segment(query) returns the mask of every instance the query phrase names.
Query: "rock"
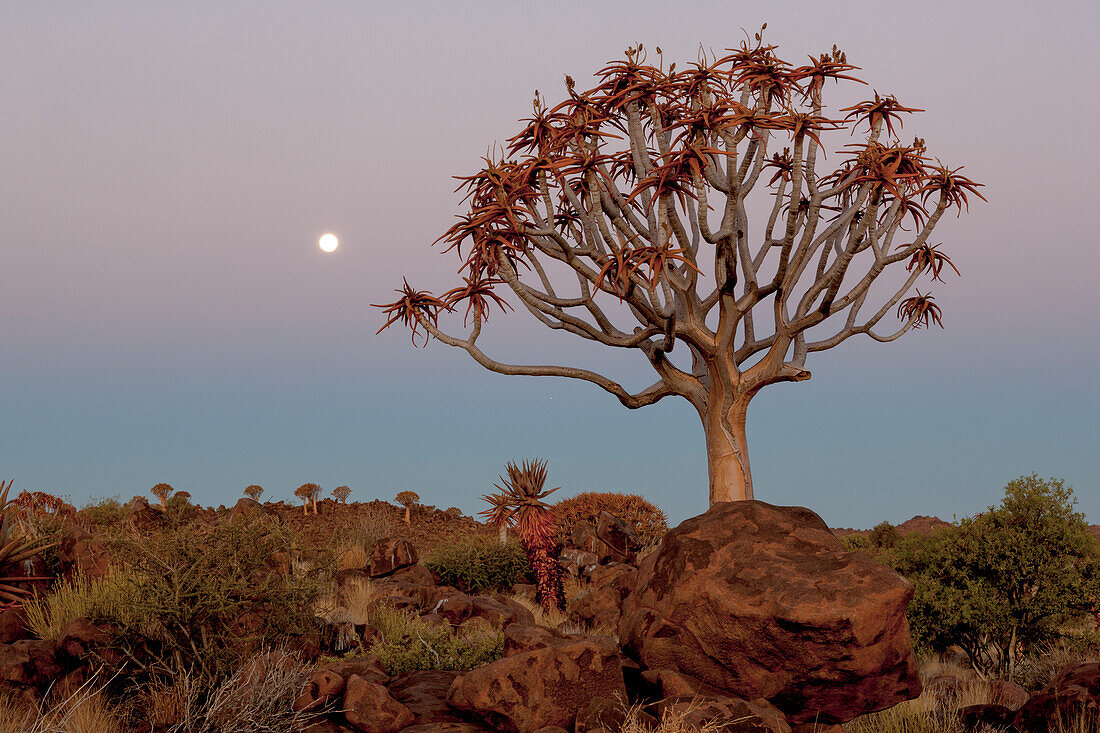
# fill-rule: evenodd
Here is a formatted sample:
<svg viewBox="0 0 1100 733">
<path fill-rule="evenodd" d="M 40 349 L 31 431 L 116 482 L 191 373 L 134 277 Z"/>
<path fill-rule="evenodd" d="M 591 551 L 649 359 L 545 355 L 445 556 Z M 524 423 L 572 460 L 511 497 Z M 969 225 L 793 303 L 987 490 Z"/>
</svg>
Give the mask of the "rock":
<svg viewBox="0 0 1100 733">
<path fill-rule="evenodd" d="M 722 697 L 722 691 L 687 675 L 672 670 L 662 669 L 650 669 L 641 673 L 642 680 L 650 690 L 650 696 L 661 699 L 665 698 L 686 697 Z"/>
<path fill-rule="evenodd" d="M 414 723 L 414 715 L 408 708 L 395 700 L 385 687 L 368 681 L 357 675 L 353 675 L 347 680 L 342 709 L 349 724 L 362 733 L 395 733 Z"/>
<path fill-rule="evenodd" d="M 1087 730 L 1089 724 L 1095 725 L 1100 724 L 1100 663 L 1080 663 L 1066 666 L 1048 686 L 1031 696 L 1025 704 L 1016 711 L 1012 718 L 1012 725 L 1022 731 L 1038 733 L 1066 730 Z M 1079 719 L 1084 719 L 1085 723 L 1079 723 Z"/>
<path fill-rule="evenodd" d="M 590 570 L 599 565 L 599 557 L 596 553 L 584 551 L 574 548 L 564 548 L 560 554 L 558 560 L 564 571 L 574 577 L 585 577 Z"/>
<path fill-rule="evenodd" d="M 126 505 L 125 523 L 133 529 L 143 532 L 158 528 L 165 524 L 165 518 L 163 510 L 159 508 L 153 508 L 144 497 L 136 496 Z"/>
<path fill-rule="evenodd" d="M 332 662 L 327 662 L 317 669 L 331 671 L 346 680 L 353 676 L 358 676 L 369 682 L 385 685 L 389 683 L 390 679 L 378 657 L 373 655 L 366 655 Z"/>
<path fill-rule="evenodd" d="M 0 682 L 5 682 L 17 686 L 42 688 L 62 676 L 64 670 L 57 660 L 58 645 L 52 641 L 32 640 L 21 640 L 8 644 L 0 645 Z"/>
<path fill-rule="evenodd" d="M 311 723 L 301 729 L 301 733 L 356 733 L 355 729 L 342 725 L 331 720 L 322 718 Z"/>
<path fill-rule="evenodd" d="M 960 708 L 956 711 L 961 729 L 969 731 L 978 731 L 988 728 L 994 728 L 1001 729 L 1009 726 L 1013 717 L 1013 711 L 1005 706 L 997 704 L 977 704 Z"/>
<path fill-rule="evenodd" d="M 510 606 L 495 597 L 480 595 L 471 597 L 472 605 L 470 616 L 484 619 L 494 628 L 499 629 L 516 622 L 517 606 L 533 622 L 533 617 L 528 610 L 517 604 Z"/>
<path fill-rule="evenodd" d="M 609 644 L 591 640 L 564 640 L 536 650 L 515 654 L 471 671 L 455 679 L 448 694 L 447 703 L 457 710 L 471 712 L 483 719 L 496 730 L 526 733 L 551 724 L 570 729 L 579 710 L 595 696 L 614 700 L 627 700 L 618 652 Z"/>
<path fill-rule="evenodd" d="M 993 680 L 989 686 L 991 703 L 1002 705 L 1014 711 L 1022 707 L 1028 700 L 1030 696 L 1026 689 L 1014 682 L 1003 680 Z"/>
<path fill-rule="evenodd" d="M 504 643 L 503 656 L 507 657 L 516 654 L 532 651 L 543 648 L 566 638 L 566 636 L 558 631 L 539 626 L 515 624 L 504 628 Z"/>
<path fill-rule="evenodd" d="M 414 724 L 419 725 L 433 723 L 465 723 L 445 702 L 451 685 L 458 676 L 459 672 L 439 670 L 424 670 L 411 672 L 396 678 L 389 685 L 390 694 L 398 701 L 407 707 L 415 716 Z"/>
<path fill-rule="evenodd" d="M 417 564 L 398 569 L 391 577 L 395 579 L 404 581 L 412 584 L 426 586 L 435 586 L 437 581 L 431 570 L 423 565 Z"/>
<path fill-rule="evenodd" d="M 387 576 L 402 568 L 414 565 L 418 562 L 418 554 L 412 543 L 405 539 L 396 537 L 388 537 L 376 541 L 368 550 L 367 567 L 372 578 Z"/>
<path fill-rule="evenodd" d="M 6 644 L 33 636 L 26 624 L 26 613 L 22 605 L 0 610 L 0 644 Z"/>
<path fill-rule="evenodd" d="M 840 724 L 829 724 L 809 722 L 807 723 L 802 723 L 791 726 L 792 733 L 846 733 L 845 728 Z"/>
<path fill-rule="evenodd" d="M 74 659 L 84 659 L 92 652 L 110 644 L 114 633 L 110 625 L 93 623 L 90 619 L 82 617 L 68 622 L 58 636 L 58 646 L 60 651 L 67 656 Z"/>
<path fill-rule="evenodd" d="M 680 720 L 683 730 L 693 730 L 709 725 L 730 733 L 791 733 L 791 728 L 781 712 L 764 699 L 749 701 L 737 698 L 700 696 L 696 697 L 678 697 L 660 701 L 656 707 L 662 718 L 670 716 Z"/>
<path fill-rule="evenodd" d="M 430 608 L 430 613 L 436 614 L 445 618 L 453 625 L 457 626 L 469 617 L 473 609 L 473 602 L 471 598 L 463 593 L 456 591 L 454 593 L 443 597 L 436 601 Z"/>
<path fill-rule="evenodd" d="M 597 536 L 595 526 L 587 521 L 577 522 L 570 533 L 568 544 L 579 550 L 596 554 L 598 557 L 604 545 Z"/>
<path fill-rule="evenodd" d="M 263 512 L 261 505 L 259 502 L 248 497 L 242 497 L 236 503 L 230 511 L 230 521 L 235 521 L 255 516 Z"/>
<path fill-rule="evenodd" d="M 77 575 L 92 579 L 104 577 L 109 572 L 109 558 L 105 545 L 79 526 L 74 526 L 67 529 L 60 541 L 58 549 L 58 558 L 62 577 L 69 582 Z"/>
<path fill-rule="evenodd" d="M 401 733 L 484 733 L 490 730 L 481 726 L 460 722 L 442 722 L 440 723 L 431 723 L 414 725 L 402 729 Z M 569 733 L 564 731 L 561 733 Z"/>
<path fill-rule="evenodd" d="M 511 618 L 504 622 L 505 627 L 513 624 L 530 625 L 535 625 L 535 618 L 530 609 L 514 599 L 502 594 L 494 594 L 490 598 L 506 607 L 511 613 Z"/>
<path fill-rule="evenodd" d="M 598 516 L 596 531 L 596 535 L 605 548 L 600 554 L 603 562 L 606 558 L 618 562 L 633 562 L 637 551 L 642 548 L 643 544 L 637 534 L 621 520 L 608 512 L 604 511 Z"/>
<path fill-rule="evenodd" d="M 558 726 L 546 726 L 538 729 L 535 733 L 570 733 L 564 729 Z"/>
<path fill-rule="evenodd" d="M 570 604 L 570 619 L 576 623 L 585 624 L 590 628 L 595 627 L 614 628 L 619 624 L 623 602 L 633 589 L 637 578 L 637 568 L 620 562 L 598 567 L 591 572 L 591 585 L 583 589 L 574 597 Z"/>
<path fill-rule="evenodd" d="M 317 711 L 338 701 L 343 694 L 346 686 L 345 678 L 330 669 L 318 669 L 311 676 L 303 691 L 291 706 L 294 711 Z"/>
<path fill-rule="evenodd" d="M 821 519 L 807 508 L 773 506 L 757 500 L 715 504 L 707 513 L 688 520 L 665 536 L 658 550 L 642 560 L 636 588 L 626 600 L 618 632 L 625 651 L 649 669 L 664 668 L 684 673 L 735 697 L 748 700 L 766 698 L 794 723 L 813 721 L 840 723 L 918 696 L 921 686 L 904 611 L 914 589 L 901 576 L 863 555 L 847 552 Z"/>
<path fill-rule="evenodd" d="M 575 733 L 588 733 L 604 729 L 615 731 L 621 730 L 627 718 L 627 709 L 623 700 L 612 700 L 602 697 L 594 697 L 583 705 L 577 714 L 574 727 Z"/>
</svg>

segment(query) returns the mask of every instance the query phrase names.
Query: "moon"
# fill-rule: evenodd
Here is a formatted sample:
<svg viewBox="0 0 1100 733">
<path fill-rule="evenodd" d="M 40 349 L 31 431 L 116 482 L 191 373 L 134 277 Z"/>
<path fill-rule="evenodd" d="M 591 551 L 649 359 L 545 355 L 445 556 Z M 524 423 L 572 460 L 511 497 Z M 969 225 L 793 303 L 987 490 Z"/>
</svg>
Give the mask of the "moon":
<svg viewBox="0 0 1100 733">
<path fill-rule="evenodd" d="M 338 237 L 331 233 L 325 233 L 319 238 L 318 245 L 321 250 L 326 253 L 331 253 L 335 251 L 339 245 Z"/>
</svg>

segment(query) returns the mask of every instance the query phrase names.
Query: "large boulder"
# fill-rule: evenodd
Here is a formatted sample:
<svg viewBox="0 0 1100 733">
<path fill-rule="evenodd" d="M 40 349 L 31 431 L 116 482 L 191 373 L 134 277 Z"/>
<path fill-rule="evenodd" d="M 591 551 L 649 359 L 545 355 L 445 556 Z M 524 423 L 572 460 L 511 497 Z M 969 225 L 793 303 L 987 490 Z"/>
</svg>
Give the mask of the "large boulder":
<svg viewBox="0 0 1100 733">
<path fill-rule="evenodd" d="M 418 562 L 418 554 L 415 547 L 407 539 L 395 537 L 387 537 L 374 542 L 368 550 L 367 568 L 372 578 L 387 576 L 402 568 L 414 565 Z"/>
<path fill-rule="evenodd" d="M 847 552 L 818 515 L 802 507 L 779 507 L 756 501 L 720 503 L 668 533 L 657 550 L 642 561 L 635 589 L 625 601 L 619 634 L 624 650 L 648 668 L 673 670 L 695 678 L 729 696 L 749 700 L 765 697 L 793 722 L 841 723 L 920 695 L 921 686 L 904 611 L 914 589 L 901 576 L 861 554 Z"/>
<path fill-rule="evenodd" d="M 353 675 L 347 680 L 342 709 L 346 719 L 351 726 L 362 733 L 395 733 L 413 724 L 415 716 L 407 707 L 396 701 L 385 687 L 368 681 L 357 675 Z"/>
<path fill-rule="evenodd" d="M 594 697 L 626 701 L 621 660 L 617 650 L 608 643 L 597 640 L 562 640 L 528 652 L 517 653 L 471 671 L 455 679 L 449 690 L 447 703 L 457 710 L 473 713 L 487 722 L 494 730 L 526 733 L 547 726 L 559 726 L 571 731 L 579 711 Z"/>
<path fill-rule="evenodd" d="M 103 542 L 99 540 L 79 526 L 72 526 L 65 531 L 61 538 L 58 549 L 58 558 L 62 576 L 67 580 L 71 580 L 78 575 L 90 579 L 105 577 L 109 571 L 109 556 Z"/>
<path fill-rule="evenodd" d="M 1057 677 L 1044 688 L 1033 695 L 1013 716 L 1012 723 L 1016 729 L 1030 733 L 1045 733 L 1049 731 L 1076 730 L 1095 730 L 1090 725 L 1100 727 L 1100 663 L 1090 662 L 1069 665 L 1061 671 Z"/>
</svg>

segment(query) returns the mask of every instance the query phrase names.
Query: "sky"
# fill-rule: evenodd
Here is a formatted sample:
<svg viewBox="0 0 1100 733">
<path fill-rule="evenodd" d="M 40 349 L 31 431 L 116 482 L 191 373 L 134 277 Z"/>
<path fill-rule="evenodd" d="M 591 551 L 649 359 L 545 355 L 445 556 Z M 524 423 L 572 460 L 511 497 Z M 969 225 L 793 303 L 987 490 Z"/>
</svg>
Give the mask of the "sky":
<svg viewBox="0 0 1100 733">
<path fill-rule="evenodd" d="M 212 3 L 7 2 L 0 6 L 0 393 L 0 476 L 23 488 L 67 495 L 77 506 L 106 496 L 127 499 L 163 480 L 208 505 L 233 504 L 247 484 L 260 483 L 269 499 L 286 499 L 303 482 L 351 486 L 353 500 L 390 499 L 401 489 L 415 489 L 426 503 L 476 512 L 508 460 L 542 457 L 561 498 L 583 490 L 637 492 L 664 508 L 674 524 L 707 509 L 706 455 L 699 418 L 682 399 L 630 412 L 595 386 L 572 381 L 496 375 L 441 343 L 415 349 L 401 330 L 375 334 L 402 278 L 437 293 L 454 285 L 456 261 L 429 246 L 461 210 L 452 177 L 476 171 L 487 148 L 512 136 L 536 89 L 556 100 L 566 73 L 585 89 L 593 73 L 637 41 L 685 64 L 701 47 L 722 52 L 767 22 L 767 38 L 790 61 L 840 46 L 872 88 L 927 111 L 906 120 L 904 132 L 925 137 L 931 152 L 987 186 L 966 215 L 945 218 L 934 232 L 963 274 L 934 289 L 946 328 L 914 332 L 889 345 L 855 340 L 810 357 L 811 381 L 767 388 L 750 405 L 749 439 L 756 497 L 774 504 L 810 506 L 834 527 L 866 527 L 919 514 L 961 518 L 998 502 L 1008 481 L 1029 473 L 1066 479 L 1091 523 L 1100 523 L 1098 238 L 1091 125 L 1100 115 L 1094 72 L 1100 56 L 1093 32 L 1100 22 L 1096 3 L 977 2 L 874 3 L 676 2 L 225 2 Z M 482 342 L 499 359 L 530 364 L 545 360 L 595 367 L 637 388 L 650 381 L 641 356 L 590 349 L 519 314 L 491 320 Z M 334 255 L 320 253 L 316 238 L 330 230 L 341 238 Z"/>
</svg>

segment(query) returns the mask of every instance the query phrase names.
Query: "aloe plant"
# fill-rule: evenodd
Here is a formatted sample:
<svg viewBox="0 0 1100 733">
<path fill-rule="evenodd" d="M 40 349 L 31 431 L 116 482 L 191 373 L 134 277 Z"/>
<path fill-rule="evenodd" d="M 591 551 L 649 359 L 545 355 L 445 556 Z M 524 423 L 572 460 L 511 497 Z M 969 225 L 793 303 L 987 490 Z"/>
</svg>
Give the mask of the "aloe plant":
<svg viewBox="0 0 1100 733">
<path fill-rule="evenodd" d="M 23 562 L 42 550 L 57 543 L 44 543 L 28 536 L 25 530 L 16 520 L 8 501 L 8 493 L 15 481 L 11 480 L 7 482 L 0 481 L 0 573 L 12 566 Z M 48 580 L 46 576 L 35 576 L 29 577 L 0 575 L 0 600 L 21 602 L 31 595 L 30 591 L 13 584 L 17 581 L 38 580 Z"/>
<path fill-rule="evenodd" d="M 519 466 L 511 462 L 506 464 L 507 479 L 501 476 L 502 486 L 494 484 L 500 493 L 483 495 L 482 499 L 490 504 L 490 508 L 481 512 L 490 525 L 499 528 L 514 526 L 536 576 L 539 601 L 547 612 L 554 608 L 563 609 L 565 605 L 560 566 L 557 562 L 555 532 L 556 519 L 551 507 L 542 500 L 559 489 L 544 490 L 547 474 L 545 461 L 524 461 Z"/>
</svg>

